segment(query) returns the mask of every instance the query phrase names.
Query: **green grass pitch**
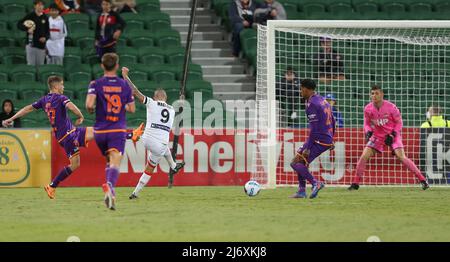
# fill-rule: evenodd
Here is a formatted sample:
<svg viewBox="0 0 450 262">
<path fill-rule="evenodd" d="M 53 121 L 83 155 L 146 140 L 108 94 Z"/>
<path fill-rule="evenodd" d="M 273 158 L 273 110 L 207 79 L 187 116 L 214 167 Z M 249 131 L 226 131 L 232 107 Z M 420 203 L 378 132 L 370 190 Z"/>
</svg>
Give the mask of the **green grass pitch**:
<svg viewBox="0 0 450 262">
<path fill-rule="evenodd" d="M 175 187 L 171 189 L 148 187 L 142 191 L 139 200 L 129 200 L 128 196 L 133 188 L 117 188 L 117 211 L 107 210 L 102 200 L 103 196 L 101 188 L 58 188 L 56 200 L 49 200 L 42 188 L 20 189 L 0 189 L 0 241 L 66 241 L 69 236 L 77 236 L 83 241 L 261 241 L 366 241 L 369 236 L 377 236 L 383 241 L 450 241 L 450 188 L 433 188 L 423 192 L 418 186 L 413 188 L 373 188 L 363 187 L 357 192 L 347 192 L 345 188 L 324 188 L 317 199 L 293 199 L 287 198 L 296 188 L 280 188 L 273 190 L 264 190 L 256 197 L 247 197 L 244 193 L 242 187 Z"/>
</svg>

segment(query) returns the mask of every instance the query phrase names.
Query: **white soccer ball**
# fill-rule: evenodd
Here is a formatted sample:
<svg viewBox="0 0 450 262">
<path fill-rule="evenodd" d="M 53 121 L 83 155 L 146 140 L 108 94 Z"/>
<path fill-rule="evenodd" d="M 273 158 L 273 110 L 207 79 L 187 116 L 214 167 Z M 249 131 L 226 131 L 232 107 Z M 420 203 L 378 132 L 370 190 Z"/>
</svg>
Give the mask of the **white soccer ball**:
<svg viewBox="0 0 450 262">
<path fill-rule="evenodd" d="M 252 181 L 248 181 L 244 186 L 244 191 L 249 197 L 255 196 L 260 192 L 261 188 L 260 184 L 258 182 L 254 181 L 250 180 Z"/>
</svg>

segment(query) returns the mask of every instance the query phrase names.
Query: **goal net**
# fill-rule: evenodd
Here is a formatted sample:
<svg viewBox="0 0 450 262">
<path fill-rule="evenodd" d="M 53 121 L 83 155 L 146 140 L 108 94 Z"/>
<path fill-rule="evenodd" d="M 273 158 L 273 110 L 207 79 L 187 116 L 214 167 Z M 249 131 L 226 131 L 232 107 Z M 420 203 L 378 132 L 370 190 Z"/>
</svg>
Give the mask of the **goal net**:
<svg viewBox="0 0 450 262">
<path fill-rule="evenodd" d="M 299 79 L 313 78 L 318 85 L 316 92 L 336 104 L 334 114 L 338 124 L 335 140 L 335 150 L 325 152 L 308 167 L 315 177 L 332 185 L 349 185 L 355 174 L 356 164 L 366 144 L 363 129 L 363 107 L 370 102 L 370 87 L 375 84 L 381 86 L 385 94 L 384 98 L 396 104 L 401 113 L 403 121 L 402 138 L 406 154 L 419 168 L 433 185 L 448 185 L 450 181 L 450 128 L 421 128 L 422 123 L 427 122 L 426 114 L 430 106 L 439 109 L 432 114 L 435 121 L 439 114 L 450 119 L 450 21 L 290 21 L 269 21 L 268 26 L 258 26 L 258 57 L 256 97 L 259 121 L 255 125 L 257 149 L 254 154 L 252 178 L 269 187 L 289 185 L 297 185 L 297 176 L 289 165 L 291 160 L 308 135 L 308 124 L 305 114 L 305 102 L 300 98 Z M 384 152 L 378 154 L 369 161 L 361 183 L 365 185 L 413 185 L 417 183 L 414 175 L 394 156 L 386 146 Z"/>
</svg>

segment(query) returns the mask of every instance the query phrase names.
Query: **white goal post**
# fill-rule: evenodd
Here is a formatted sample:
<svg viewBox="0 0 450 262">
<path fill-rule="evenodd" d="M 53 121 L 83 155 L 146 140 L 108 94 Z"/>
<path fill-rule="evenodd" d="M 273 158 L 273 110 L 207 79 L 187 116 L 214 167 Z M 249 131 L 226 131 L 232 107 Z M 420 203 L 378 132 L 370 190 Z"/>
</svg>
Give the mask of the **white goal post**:
<svg viewBox="0 0 450 262">
<path fill-rule="evenodd" d="M 266 26 L 258 26 L 257 61 L 257 86 L 256 90 L 257 120 L 254 130 L 257 135 L 257 148 L 254 153 L 252 178 L 267 188 L 282 186 L 297 185 L 297 176 L 290 167 L 290 162 L 297 149 L 307 138 L 308 128 L 304 110 L 304 102 L 299 99 L 298 79 L 311 78 L 317 82 L 317 92 L 335 103 L 341 119 L 337 130 L 334 151 L 325 153 L 309 165 L 313 175 L 331 185 L 349 185 L 353 177 L 357 161 L 365 145 L 363 130 L 363 107 L 370 102 L 369 96 L 371 85 L 382 86 L 386 99 L 396 104 L 401 112 L 403 120 L 402 138 L 406 155 L 415 162 L 432 185 L 450 185 L 450 128 L 421 128 L 422 123 L 427 122 L 426 113 L 429 107 L 433 106 L 433 112 L 439 112 L 450 119 L 450 21 L 396 21 L 392 20 L 374 21 L 348 20 L 343 21 L 289 20 L 281 21 L 269 20 Z M 416 183 L 414 176 L 385 147 L 385 151 L 370 160 L 362 184 L 369 185 L 383 185 L 410 186 Z M 288 71 L 293 71 L 297 76 L 291 81 L 285 78 Z M 327 45 L 331 52 L 325 52 Z"/>
</svg>

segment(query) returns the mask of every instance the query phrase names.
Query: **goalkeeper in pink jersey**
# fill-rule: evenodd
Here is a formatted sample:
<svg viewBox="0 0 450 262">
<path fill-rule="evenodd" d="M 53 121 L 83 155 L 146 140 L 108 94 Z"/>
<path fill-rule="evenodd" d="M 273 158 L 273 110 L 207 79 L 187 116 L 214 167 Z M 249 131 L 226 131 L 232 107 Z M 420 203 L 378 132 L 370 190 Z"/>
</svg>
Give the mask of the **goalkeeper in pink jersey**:
<svg viewBox="0 0 450 262">
<path fill-rule="evenodd" d="M 382 152 L 385 145 L 389 146 L 395 155 L 417 178 L 421 184 L 423 190 L 429 189 L 429 185 L 425 178 L 412 160 L 409 159 L 405 154 L 401 137 L 401 130 L 403 125 L 401 115 L 399 109 L 393 103 L 383 99 L 384 93 L 379 85 L 374 85 L 371 89 L 371 98 L 372 102 L 367 105 L 364 110 L 364 130 L 367 142 L 367 144 L 357 164 L 356 171 L 356 175 L 351 185 L 347 190 L 358 190 L 360 181 L 366 168 L 367 161 L 378 152 Z"/>
</svg>

